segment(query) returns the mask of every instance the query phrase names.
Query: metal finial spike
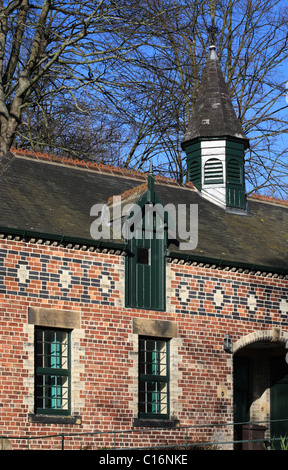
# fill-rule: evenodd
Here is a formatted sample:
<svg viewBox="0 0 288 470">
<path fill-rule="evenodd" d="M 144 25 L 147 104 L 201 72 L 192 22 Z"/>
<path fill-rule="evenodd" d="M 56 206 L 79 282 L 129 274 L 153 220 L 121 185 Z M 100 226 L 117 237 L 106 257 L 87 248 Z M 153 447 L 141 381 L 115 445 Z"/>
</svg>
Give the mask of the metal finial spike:
<svg viewBox="0 0 288 470">
<path fill-rule="evenodd" d="M 217 60 L 216 46 L 214 45 L 210 45 L 209 50 L 210 48 L 210 59 L 213 60 Z"/>
</svg>

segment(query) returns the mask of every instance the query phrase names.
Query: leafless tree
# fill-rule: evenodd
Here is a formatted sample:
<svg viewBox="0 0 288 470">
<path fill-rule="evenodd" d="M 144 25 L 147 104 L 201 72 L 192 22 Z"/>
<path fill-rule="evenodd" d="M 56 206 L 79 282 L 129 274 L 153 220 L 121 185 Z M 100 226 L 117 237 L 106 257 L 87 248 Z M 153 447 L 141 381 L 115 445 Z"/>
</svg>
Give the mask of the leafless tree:
<svg viewBox="0 0 288 470">
<path fill-rule="evenodd" d="M 93 93 L 96 101 L 99 95 L 113 94 L 113 87 L 122 85 L 115 78 L 118 66 L 122 63 L 132 61 L 133 52 L 147 41 L 148 25 L 154 22 L 148 6 L 142 9 L 140 15 L 135 9 L 135 2 L 127 0 L 116 1 L 108 0 L 89 1 L 85 0 L 69 2 L 58 0 L 11 0 L 6 1 L 0 0 L 0 155 L 8 151 L 26 109 L 28 115 L 32 106 L 46 106 L 50 96 L 57 97 L 61 94 L 66 100 L 72 100 L 80 111 L 79 95 Z"/>
<path fill-rule="evenodd" d="M 263 191 L 286 197 L 288 169 L 287 164 L 287 104 L 285 98 L 285 84 L 287 80 L 283 70 L 288 50 L 287 13 L 279 0 L 244 0 L 240 3 L 236 0 L 199 0 L 195 2 L 180 0 L 176 10 L 159 15 L 157 30 L 162 32 L 153 36 L 153 52 L 146 60 L 145 76 L 140 72 L 142 80 L 138 87 L 138 112 L 132 114 L 139 117 L 139 121 L 134 117 L 133 126 L 135 138 L 133 152 L 126 163 L 133 164 L 134 168 L 143 167 L 149 158 L 155 154 L 156 166 L 159 172 L 165 173 L 182 182 L 185 177 L 185 159 L 180 144 L 193 110 L 195 97 L 211 42 L 215 42 L 219 59 L 229 88 L 236 112 L 250 141 L 251 147 L 246 156 L 247 191 Z M 150 0 L 155 12 L 165 10 L 163 2 Z M 142 99 L 142 93 L 146 93 L 147 99 Z M 143 146 L 144 136 L 148 146 Z M 134 110 L 132 102 L 130 111 Z"/>
<path fill-rule="evenodd" d="M 285 99 L 287 78 L 284 74 L 283 64 L 287 56 L 287 13 L 280 0 L 198 0 L 144 0 L 140 3 L 130 0 L 75 1 L 71 2 L 44 0 L 34 3 L 27 1 L 0 1 L 0 127 L 0 154 L 8 150 L 14 138 L 24 145 L 96 159 L 135 169 L 147 169 L 151 157 L 157 172 L 185 181 L 186 163 L 180 144 L 192 114 L 197 90 L 210 44 L 214 41 L 237 114 L 250 141 L 251 147 L 246 156 L 246 167 L 248 190 L 287 194 L 287 104 Z"/>
</svg>

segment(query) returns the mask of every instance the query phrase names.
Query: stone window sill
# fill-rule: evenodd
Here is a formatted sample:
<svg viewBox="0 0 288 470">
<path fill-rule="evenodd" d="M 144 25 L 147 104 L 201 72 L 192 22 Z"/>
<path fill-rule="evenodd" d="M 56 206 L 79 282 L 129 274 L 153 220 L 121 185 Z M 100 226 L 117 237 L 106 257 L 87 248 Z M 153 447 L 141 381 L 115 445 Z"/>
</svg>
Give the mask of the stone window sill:
<svg viewBox="0 0 288 470">
<path fill-rule="evenodd" d="M 82 424 L 82 420 L 81 416 L 61 416 L 45 415 L 41 415 L 29 414 L 28 417 L 28 421 L 31 423 L 52 424 L 73 424 L 78 425 Z"/>
<path fill-rule="evenodd" d="M 168 420 L 164 420 L 158 419 L 160 420 L 134 418 L 133 422 L 133 426 L 136 427 L 145 427 L 166 428 L 172 428 L 179 427 L 179 420 L 175 419 Z"/>
</svg>

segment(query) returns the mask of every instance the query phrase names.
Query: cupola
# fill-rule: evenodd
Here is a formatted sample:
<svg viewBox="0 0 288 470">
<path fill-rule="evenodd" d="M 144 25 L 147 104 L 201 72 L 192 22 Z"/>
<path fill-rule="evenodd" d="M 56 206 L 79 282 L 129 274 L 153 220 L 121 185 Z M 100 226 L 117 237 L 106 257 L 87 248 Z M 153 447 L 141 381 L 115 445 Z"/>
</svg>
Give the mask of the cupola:
<svg viewBox="0 0 288 470">
<path fill-rule="evenodd" d="M 223 207 L 244 211 L 246 206 L 244 168 L 244 153 L 249 146 L 249 142 L 236 115 L 218 59 L 215 46 L 210 46 L 210 53 L 203 73 L 202 80 L 197 93 L 194 111 L 182 142 L 182 148 L 187 154 L 187 180 L 195 185 L 203 196 Z"/>
</svg>

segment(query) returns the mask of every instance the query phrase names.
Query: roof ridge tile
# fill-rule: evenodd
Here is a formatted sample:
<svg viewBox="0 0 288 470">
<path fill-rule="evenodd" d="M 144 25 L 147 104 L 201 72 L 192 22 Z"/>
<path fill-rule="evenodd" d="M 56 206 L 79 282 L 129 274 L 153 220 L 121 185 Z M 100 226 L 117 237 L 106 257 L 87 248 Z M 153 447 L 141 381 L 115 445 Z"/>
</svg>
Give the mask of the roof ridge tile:
<svg viewBox="0 0 288 470">
<path fill-rule="evenodd" d="M 107 173 L 132 178 L 146 180 L 148 176 L 148 172 L 143 172 L 136 170 L 123 168 L 101 163 L 70 157 L 61 157 L 61 156 L 52 154 L 37 152 L 33 150 L 11 147 L 9 151 L 15 155 L 33 158 L 40 160 L 49 161 L 52 163 L 57 163 L 69 166 L 73 166 L 81 168 L 85 168 L 103 173 Z M 157 182 L 185 188 L 190 188 L 194 189 L 193 183 L 180 183 L 175 179 L 167 177 L 163 175 L 154 175 Z"/>
<path fill-rule="evenodd" d="M 288 206 L 288 200 L 286 200 L 270 196 L 266 195 L 262 195 L 254 193 L 253 193 L 248 196 L 251 199 L 259 200 L 265 202 Z"/>
</svg>

